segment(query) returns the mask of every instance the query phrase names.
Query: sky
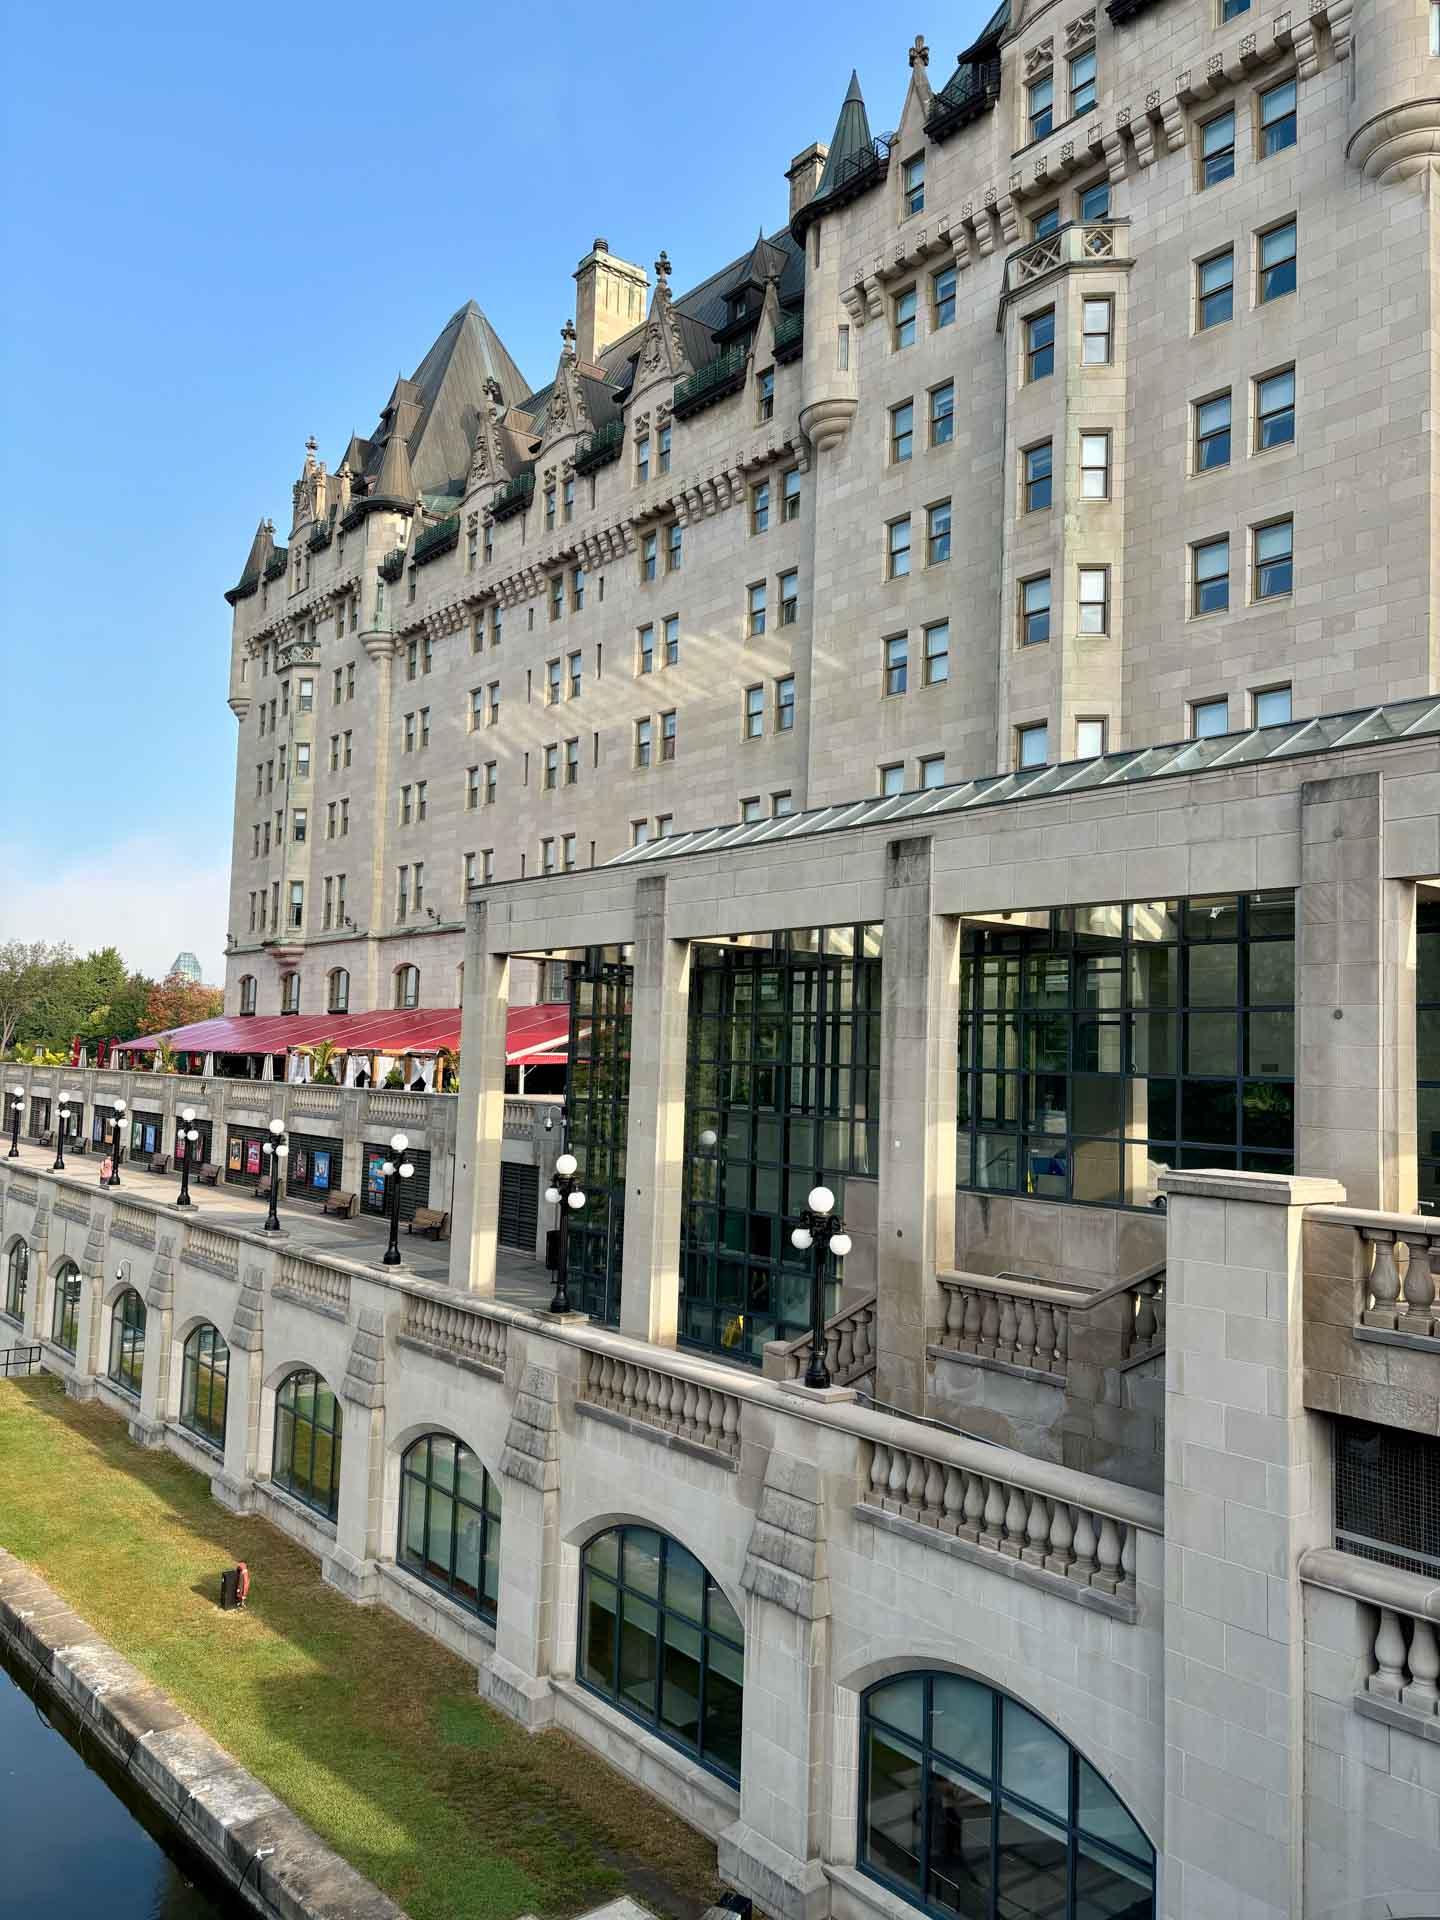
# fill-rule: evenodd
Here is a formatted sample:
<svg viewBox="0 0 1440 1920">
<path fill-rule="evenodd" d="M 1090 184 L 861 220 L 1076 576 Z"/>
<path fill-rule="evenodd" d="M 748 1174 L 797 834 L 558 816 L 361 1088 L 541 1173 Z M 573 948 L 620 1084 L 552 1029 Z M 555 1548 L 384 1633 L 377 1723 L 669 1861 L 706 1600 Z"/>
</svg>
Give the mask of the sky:
<svg viewBox="0 0 1440 1920">
<path fill-rule="evenodd" d="M 908 82 L 907 50 L 919 30 L 932 42 L 931 84 L 942 86 L 989 11 L 974 4 L 892 24 L 884 7 L 737 2 L 719 12 L 534 4 L 412 10 L 356 0 L 344 7 L 37 5 L 0 0 L 9 84 L 0 107 L 0 248 L 6 291 L 0 303 L 0 569 L 0 939 L 67 939 L 82 950 L 115 943 L 130 964 L 158 974 L 187 946 L 213 981 L 223 978 L 236 724 L 226 705 L 230 611 L 221 596 L 239 577 L 258 518 L 270 515 L 283 542 L 308 433 L 333 471 L 351 431 L 370 432 L 398 372 L 410 373 L 452 312 L 474 297 L 537 386 L 552 377 L 577 265 L 596 235 L 648 270 L 663 246 L 681 292 L 785 222 L 787 165 L 814 139 L 828 140 L 854 65 L 876 134 L 895 126 Z"/>
</svg>

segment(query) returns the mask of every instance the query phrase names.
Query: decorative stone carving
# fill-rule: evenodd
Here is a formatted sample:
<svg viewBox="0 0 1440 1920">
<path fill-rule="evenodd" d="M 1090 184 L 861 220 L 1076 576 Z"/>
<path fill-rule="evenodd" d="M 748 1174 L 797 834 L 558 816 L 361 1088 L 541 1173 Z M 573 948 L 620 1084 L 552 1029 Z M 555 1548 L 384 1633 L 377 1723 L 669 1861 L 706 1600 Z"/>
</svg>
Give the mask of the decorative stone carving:
<svg viewBox="0 0 1440 1920">
<path fill-rule="evenodd" d="M 524 1369 L 509 1425 L 501 1461 L 501 1472 L 542 1492 L 556 1492 L 559 1486 L 557 1430 L 558 1420 L 558 1384 L 555 1372 L 532 1365 Z"/>
<path fill-rule="evenodd" d="M 816 1465 L 776 1451 L 770 1455 L 741 1577 L 741 1587 L 807 1621 L 825 1618 L 831 1609 L 825 1529 L 824 1492 Z"/>
<path fill-rule="evenodd" d="M 385 1327 L 383 1314 L 377 1309 L 361 1308 L 341 1389 L 342 1396 L 348 1401 L 372 1410 L 383 1407 L 385 1398 Z"/>
<path fill-rule="evenodd" d="M 908 63 L 912 69 L 918 66 L 923 69 L 928 67 L 930 55 L 923 34 L 917 34 L 908 54 Z"/>
<path fill-rule="evenodd" d="M 1096 9 L 1091 8 L 1069 21 L 1065 27 L 1065 42 L 1067 55 L 1073 56 L 1085 50 L 1094 42 L 1096 35 Z"/>
<path fill-rule="evenodd" d="M 1024 73 L 1027 82 L 1042 76 L 1053 68 L 1054 60 L 1054 44 L 1053 37 L 1048 37 L 1029 48 L 1024 57 Z"/>
</svg>

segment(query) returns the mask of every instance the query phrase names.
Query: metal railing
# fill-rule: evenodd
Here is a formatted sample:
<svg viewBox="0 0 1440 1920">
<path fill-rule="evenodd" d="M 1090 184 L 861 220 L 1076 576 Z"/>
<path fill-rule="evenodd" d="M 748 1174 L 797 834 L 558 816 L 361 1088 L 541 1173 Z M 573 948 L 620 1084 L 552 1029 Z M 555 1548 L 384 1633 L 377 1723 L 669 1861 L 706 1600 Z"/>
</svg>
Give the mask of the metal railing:
<svg viewBox="0 0 1440 1920">
<path fill-rule="evenodd" d="M 39 1369 L 42 1348 L 37 1344 L 26 1346 L 14 1346 L 0 1351 L 0 1378 L 20 1377 L 28 1375 Z"/>
<path fill-rule="evenodd" d="M 605 425 L 580 444 L 574 458 L 575 470 L 580 473 L 591 472 L 617 459 L 622 451 L 624 435 L 623 419 L 616 419 Z"/>
<path fill-rule="evenodd" d="M 738 388 L 743 381 L 748 358 L 748 346 L 743 342 L 733 347 L 706 366 L 676 384 L 673 397 L 674 414 L 679 417 Z"/>
<path fill-rule="evenodd" d="M 460 515 L 456 513 L 442 520 L 419 536 L 414 543 L 412 555 L 413 563 L 418 566 L 423 565 L 456 547 L 459 539 Z"/>
<path fill-rule="evenodd" d="M 496 520 L 503 520 L 526 508 L 533 496 L 535 485 L 534 470 L 525 470 L 518 474 L 497 493 L 491 507 L 492 517 Z"/>
</svg>

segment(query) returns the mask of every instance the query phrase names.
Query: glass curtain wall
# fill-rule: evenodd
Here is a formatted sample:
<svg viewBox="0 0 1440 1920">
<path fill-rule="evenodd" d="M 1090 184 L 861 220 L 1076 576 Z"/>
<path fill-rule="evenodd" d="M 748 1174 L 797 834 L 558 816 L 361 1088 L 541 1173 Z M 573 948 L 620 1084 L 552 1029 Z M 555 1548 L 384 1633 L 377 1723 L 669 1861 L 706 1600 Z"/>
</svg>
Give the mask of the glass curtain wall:
<svg viewBox="0 0 1440 1920">
<path fill-rule="evenodd" d="M 1293 1171 L 1295 1014 L 1294 894 L 1270 892 L 1053 910 L 1045 927 L 971 926 L 965 933 L 961 984 L 958 1185 L 989 1191 L 1031 1194 L 1096 1205 L 1142 1207 L 1155 1204 L 1159 1173 L 1171 1167 Z"/>
<path fill-rule="evenodd" d="M 793 930 L 740 944 L 697 943 L 692 950 L 687 1069 L 685 1190 L 681 1258 L 681 1341 L 690 1346 L 729 1353 L 759 1365 L 766 1341 L 800 1336 L 808 1328 L 812 1255 L 794 1250 L 788 1236 L 816 1183 L 832 1187 L 842 1214 L 847 1178 L 875 1178 L 878 1142 L 882 927 L 863 925 Z"/>
<path fill-rule="evenodd" d="M 571 1012 L 567 1112 L 567 1145 L 578 1161 L 578 1176 L 588 1204 L 569 1220 L 570 1295 L 580 1309 L 609 1324 L 618 1323 L 623 1245 L 625 1169 L 631 1049 L 632 974 L 628 948 L 589 949 L 584 961 L 572 966 L 570 981 Z M 552 1164 L 542 1167 L 542 1188 L 549 1180 Z"/>
</svg>

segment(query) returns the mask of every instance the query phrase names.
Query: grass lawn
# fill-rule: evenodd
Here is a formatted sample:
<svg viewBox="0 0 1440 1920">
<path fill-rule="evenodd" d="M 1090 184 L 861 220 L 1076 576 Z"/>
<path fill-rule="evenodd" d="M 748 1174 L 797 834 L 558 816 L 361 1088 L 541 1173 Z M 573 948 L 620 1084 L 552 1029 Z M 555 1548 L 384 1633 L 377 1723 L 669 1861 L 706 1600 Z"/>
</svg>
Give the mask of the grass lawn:
<svg viewBox="0 0 1440 1920">
<path fill-rule="evenodd" d="M 528 1912 L 560 1920 L 628 1890 L 647 1905 L 687 1920 L 717 1895 L 714 1848 L 565 1734 L 527 1735 L 476 1697 L 473 1669 L 382 1608 L 358 1609 L 322 1583 L 317 1562 L 262 1519 L 234 1517 L 211 1499 L 206 1481 L 169 1454 L 137 1449 L 120 1419 L 97 1403 L 77 1404 L 48 1376 L 0 1384 L 0 1543 L 32 1566 L 76 1609 L 327 1841 L 419 1920 L 505 1920 Z M 250 1565 L 253 1586 L 247 1611 L 222 1614 L 217 1604 L 219 1573 L 241 1558 Z"/>
</svg>

